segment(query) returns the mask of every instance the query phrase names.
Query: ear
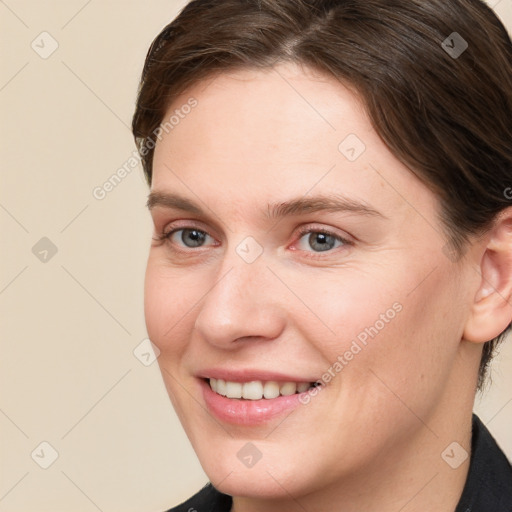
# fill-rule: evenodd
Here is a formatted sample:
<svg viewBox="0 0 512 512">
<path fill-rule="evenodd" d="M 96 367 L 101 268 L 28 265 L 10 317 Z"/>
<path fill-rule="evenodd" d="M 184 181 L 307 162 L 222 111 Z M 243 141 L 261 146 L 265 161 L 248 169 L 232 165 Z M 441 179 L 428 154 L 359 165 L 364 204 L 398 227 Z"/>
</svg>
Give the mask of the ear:
<svg viewBox="0 0 512 512">
<path fill-rule="evenodd" d="M 512 206 L 498 214 L 492 228 L 485 237 L 488 242 L 480 262 L 476 270 L 481 276 L 480 285 L 475 295 L 471 308 L 470 314 L 464 330 L 463 339 L 471 342 L 480 343 L 492 340 L 504 331 L 512 320 Z"/>
</svg>

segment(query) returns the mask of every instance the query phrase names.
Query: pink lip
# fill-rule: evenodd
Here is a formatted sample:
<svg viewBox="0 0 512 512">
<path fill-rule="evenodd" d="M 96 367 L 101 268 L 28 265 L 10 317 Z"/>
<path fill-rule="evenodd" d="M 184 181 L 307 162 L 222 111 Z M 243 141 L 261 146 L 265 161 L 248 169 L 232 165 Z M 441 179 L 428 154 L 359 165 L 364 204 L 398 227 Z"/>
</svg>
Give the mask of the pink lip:
<svg viewBox="0 0 512 512">
<path fill-rule="evenodd" d="M 205 402 L 208 409 L 212 414 L 222 421 L 233 424 L 250 426 L 264 423 L 282 414 L 286 411 L 292 410 L 301 404 L 299 398 L 303 393 L 286 396 L 282 396 L 272 399 L 251 400 L 241 399 L 231 399 L 215 393 L 210 387 L 209 383 L 203 379 L 199 379 L 200 384 Z M 274 378 L 266 380 L 280 380 Z M 264 380 L 260 378 L 251 380 Z M 237 378 L 237 382 L 243 382 Z M 235 380 L 232 376 L 231 378 L 234 382 Z"/>
</svg>

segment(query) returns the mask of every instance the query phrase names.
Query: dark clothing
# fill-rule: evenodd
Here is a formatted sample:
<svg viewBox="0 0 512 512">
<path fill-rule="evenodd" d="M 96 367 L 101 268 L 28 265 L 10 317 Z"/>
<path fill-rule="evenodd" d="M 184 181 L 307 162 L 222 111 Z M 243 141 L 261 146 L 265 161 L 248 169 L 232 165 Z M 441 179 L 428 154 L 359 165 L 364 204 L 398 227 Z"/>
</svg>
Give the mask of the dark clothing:
<svg viewBox="0 0 512 512">
<path fill-rule="evenodd" d="M 512 468 L 509 462 L 490 433 L 477 416 L 473 414 L 472 439 L 472 450 L 468 475 L 459 503 L 454 512 L 512 512 Z M 205 487 L 187 501 L 166 512 L 230 512 L 232 504 L 232 497 L 219 492 L 209 482 Z"/>
<path fill-rule="evenodd" d="M 490 433 L 477 416 L 473 414 L 472 452 L 469 472 L 461 498 L 455 512 L 512 512 L 512 466 Z"/>
<path fill-rule="evenodd" d="M 197 493 L 185 502 L 170 510 L 166 512 L 230 512 L 232 505 L 232 497 L 221 493 L 209 483 Z"/>
</svg>

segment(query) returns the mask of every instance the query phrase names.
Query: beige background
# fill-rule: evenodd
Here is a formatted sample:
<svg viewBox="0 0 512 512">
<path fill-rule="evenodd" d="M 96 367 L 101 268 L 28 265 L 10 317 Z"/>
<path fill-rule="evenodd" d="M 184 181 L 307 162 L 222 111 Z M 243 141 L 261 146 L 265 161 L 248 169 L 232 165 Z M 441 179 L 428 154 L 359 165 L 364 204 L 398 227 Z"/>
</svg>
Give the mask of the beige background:
<svg viewBox="0 0 512 512">
<path fill-rule="evenodd" d="M 58 511 L 162 511 L 195 492 L 207 481 L 168 400 L 156 362 L 146 367 L 132 352 L 146 337 L 143 315 L 143 276 L 150 236 L 150 220 L 144 205 L 147 191 L 139 165 L 100 201 L 92 193 L 133 156 L 134 147 L 129 128 L 139 76 L 147 48 L 160 29 L 171 20 L 185 1 L 68 0 L 64 1 L 0 0 L 2 64 L 0 71 L 0 87 L 2 170 L 0 196 L 1 251 L 0 302 L 2 325 L 2 354 L 0 365 L 0 512 Z M 512 459 L 512 343 L 506 344 L 493 368 L 493 388 L 477 403 L 477 410 Z M 512 0 L 493 1 L 493 5 L 508 27 L 512 27 Z M 59 456 L 46 470 L 39 466 L 52 462 L 52 449 L 39 443 L 48 442 Z M 46 236 L 58 251 L 53 255 L 48 241 L 38 242 Z M 53 44 L 59 47 L 48 57 Z"/>
</svg>

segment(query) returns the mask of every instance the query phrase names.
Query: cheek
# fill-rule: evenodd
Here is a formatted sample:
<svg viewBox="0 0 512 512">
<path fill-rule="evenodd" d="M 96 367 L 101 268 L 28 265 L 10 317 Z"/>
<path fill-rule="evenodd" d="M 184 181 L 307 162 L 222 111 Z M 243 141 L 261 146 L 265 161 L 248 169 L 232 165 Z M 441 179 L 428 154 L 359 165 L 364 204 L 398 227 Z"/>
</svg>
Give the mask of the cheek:
<svg viewBox="0 0 512 512">
<path fill-rule="evenodd" d="M 313 275 L 290 276 L 289 280 L 294 283 L 294 292 L 306 304 L 309 311 L 305 310 L 301 303 L 294 307 L 295 312 L 294 320 L 302 325 L 304 336 L 310 340 L 315 340 L 315 344 L 325 355 L 327 360 L 334 362 L 341 355 L 352 348 L 354 352 L 359 353 L 369 347 L 370 343 L 377 343 L 403 315 L 404 306 L 400 283 L 391 278 L 384 282 L 377 279 L 378 267 L 373 274 L 362 273 L 356 269 L 336 269 L 332 272 L 317 273 Z M 351 361 L 353 356 L 346 354 Z"/>
<path fill-rule="evenodd" d="M 164 357 L 169 354 L 175 354 L 183 350 L 186 338 L 180 334 L 191 317 L 193 307 L 199 298 L 201 289 L 198 282 L 190 275 L 181 271 L 171 271 L 169 267 L 159 263 L 157 258 L 150 255 L 146 270 L 144 290 L 144 307 L 146 326 L 149 337 L 154 344 L 158 347 Z"/>
<path fill-rule="evenodd" d="M 455 356 L 463 326 L 462 309 L 455 305 L 457 294 L 449 268 L 441 266 L 425 279 L 429 267 L 417 263 L 414 267 L 410 262 L 397 266 L 403 270 L 398 273 L 377 273 L 378 268 L 373 275 L 356 272 L 339 274 L 319 275 L 313 280 L 309 278 L 295 279 L 295 291 L 309 307 L 311 313 L 294 316 L 305 337 L 314 343 L 329 364 L 324 370 L 333 373 L 345 375 L 337 381 L 360 388 L 362 378 L 371 386 L 376 377 L 370 371 L 381 372 L 386 381 L 402 388 L 405 382 L 417 381 L 420 388 L 432 386 L 434 380 L 442 380 L 442 373 L 447 374 Z"/>
<path fill-rule="evenodd" d="M 168 395 L 175 411 L 182 422 L 187 422 L 186 406 L 188 393 L 184 390 L 180 374 L 183 356 L 188 344 L 188 338 L 185 331 L 190 328 L 192 308 L 198 298 L 193 296 L 192 290 L 197 289 L 183 271 L 171 271 L 170 267 L 161 262 L 160 258 L 150 253 L 146 270 L 144 288 L 144 304 L 146 327 L 150 340 L 160 351 L 158 362 Z"/>
<path fill-rule="evenodd" d="M 358 328 L 352 330 L 352 338 L 358 340 L 362 332 L 366 344 L 359 343 L 362 349 L 344 369 L 342 379 L 345 395 L 357 394 L 366 411 L 381 411 L 384 418 L 392 415 L 405 421 L 410 414 L 408 407 L 421 417 L 427 417 L 439 402 L 444 393 L 456 360 L 463 324 L 463 309 L 455 304 L 457 291 L 450 281 L 449 269 L 440 269 L 422 283 L 419 271 L 416 279 L 403 279 L 390 285 L 390 294 L 382 293 L 378 299 L 367 300 L 368 308 L 356 308 L 352 318 L 357 318 Z M 420 287 L 414 288 L 414 282 L 421 282 Z M 410 268 L 409 276 L 415 275 Z M 387 309 L 391 305 L 393 313 Z"/>
</svg>

